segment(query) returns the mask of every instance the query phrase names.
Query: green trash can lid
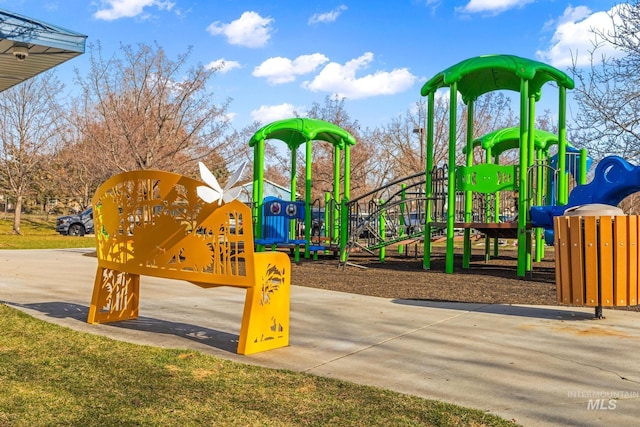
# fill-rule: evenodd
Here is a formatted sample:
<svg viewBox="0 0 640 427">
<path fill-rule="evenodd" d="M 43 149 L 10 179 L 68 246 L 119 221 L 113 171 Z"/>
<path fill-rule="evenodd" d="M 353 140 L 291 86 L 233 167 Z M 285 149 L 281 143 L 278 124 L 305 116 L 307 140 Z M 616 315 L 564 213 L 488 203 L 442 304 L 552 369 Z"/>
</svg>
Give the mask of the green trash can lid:
<svg viewBox="0 0 640 427">
<path fill-rule="evenodd" d="M 594 203 L 596 204 L 588 204 L 580 205 L 569 208 L 564 211 L 564 216 L 625 216 L 624 211 L 618 207 L 604 204 Z"/>
</svg>

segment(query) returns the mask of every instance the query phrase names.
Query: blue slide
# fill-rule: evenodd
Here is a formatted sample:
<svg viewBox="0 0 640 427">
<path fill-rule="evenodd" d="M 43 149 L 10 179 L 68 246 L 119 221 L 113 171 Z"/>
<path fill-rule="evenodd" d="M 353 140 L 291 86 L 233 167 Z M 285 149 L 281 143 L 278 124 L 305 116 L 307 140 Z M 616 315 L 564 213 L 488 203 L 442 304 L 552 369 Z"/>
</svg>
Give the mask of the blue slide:
<svg viewBox="0 0 640 427">
<path fill-rule="evenodd" d="M 569 195 L 568 203 L 563 205 L 535 206 L 531 208 L 531 219 L 534 227 L 540 227 L 545 229 L 545 241 L 549 244 L 553 244 L 553 217 L 563 215 L 566 209 L 580 205 L 597 203 L 616 206 L 626 197 L 640 190 L 640 167 L 632 165 L 620 156 L 609 156 L 604 158 L 598 163 L 593 180 L 589 183 L 575 187 Z"/>
</svg>

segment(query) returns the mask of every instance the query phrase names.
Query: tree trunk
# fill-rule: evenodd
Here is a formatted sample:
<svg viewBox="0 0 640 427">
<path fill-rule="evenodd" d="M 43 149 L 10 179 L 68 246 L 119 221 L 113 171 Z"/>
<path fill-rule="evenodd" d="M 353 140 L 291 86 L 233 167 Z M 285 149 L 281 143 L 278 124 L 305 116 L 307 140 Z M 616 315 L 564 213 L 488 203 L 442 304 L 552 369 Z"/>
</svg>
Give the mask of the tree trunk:
<svg viewBox="0 0 640 427">
<path fill-rule="evenodd" d="M 16 198 L 14 218 L 13 229 L 14 233 L 19 235 L 21 234 L 20 229 L 21 216 L 22 200 L 22 196 L 20 195 Z"/>
</svg>

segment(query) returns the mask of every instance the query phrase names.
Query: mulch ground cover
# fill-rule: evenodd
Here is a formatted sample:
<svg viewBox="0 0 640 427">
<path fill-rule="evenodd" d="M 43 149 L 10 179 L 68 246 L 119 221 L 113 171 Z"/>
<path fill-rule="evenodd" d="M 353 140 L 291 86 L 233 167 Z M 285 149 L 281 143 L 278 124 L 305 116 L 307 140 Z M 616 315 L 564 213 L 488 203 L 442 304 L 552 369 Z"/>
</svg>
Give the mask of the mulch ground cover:
<svg viewBox="0 0 640 427">
<path fill-rule="evenodd" d="M 517 277 L 517 249 L 510 247 L 501 248 L 498 257 L 486 261 L 482 248 L 474 249 L 469 269 L 462 269 L 462 250 L 457 247 L 453 274 L 444 273 L 445 265 L 444 248 L 435 248 L 430 270 L 423 269 L 422 254 L 411 246 L 408 254 L 398 254 L 397 248 L 388 248 L 386 258 L 382 263 L 377 256 L 364 252 L 351 253 L 346 266 L 339 265 L 338 259 L 331 256 L 322 256 L 316 261 L 304 259 L 298 264 L 292 263 L 292 284 L 302 286 L 388 298 L 477 303 L 541 305 L 560 305 L 556 299 L 555 262 L 553 248 L 547 248 L 542 262 L 534 262 L 532 270 L 523 277 Z M 628 309 L 640 312 L 640 306 L 635 306 Z"/>
</svg>

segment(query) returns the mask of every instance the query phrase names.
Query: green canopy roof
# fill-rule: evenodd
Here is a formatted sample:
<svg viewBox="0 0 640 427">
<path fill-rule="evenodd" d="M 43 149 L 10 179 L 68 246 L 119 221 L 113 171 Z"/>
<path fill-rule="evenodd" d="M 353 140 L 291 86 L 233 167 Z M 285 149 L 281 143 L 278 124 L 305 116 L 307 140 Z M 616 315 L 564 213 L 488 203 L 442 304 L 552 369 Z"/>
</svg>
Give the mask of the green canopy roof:
<svg viewBox="0 0 640 427">
<path fill-rule="evenodd" d="M 75 57 L 84 53 L 87 36 L 7 11 L 0 9 L 0 91 L 5 90 L 19 83 Z"/>
<path fill-rule="evenodd" d="M 520 127 L 510 127 L 493 131 L 475 139 L 473 142 L 474 147 L 480 146 L 485 150 L 491 147 L 493 155 L 498 155 L 508 150 L 520 147 Z M 558 135 L 544 130 L 534 130 L 534 145 L 536 149 L 548 149 L 550 146 L 558 143 Z"/>
<path fill-rule="evenodd" d="M 291 118 L 270 123 L 257 131 L 249 141 L 249 145 L 253 146 L 259 142 L 269 139 L 277 139 L 283 141 L 292 150 L 309 141 L 319 140 L 328 142 L 341 149 L 344 149 L 346 145 L 356 145 L 356 140 L 350 133 L 338 126 L 322 120 L 307 118 Z"/>
<path fill-rule="evenodd" d="M 468 59 L 457 64 L 437 74 L 421 87 L 421 95 L 425 96 L 443 87 L 449 87 L 452 83 L 457 82 L 459 91 L 465 103 L 477 99 L 480 95 L 497 90 L 510 90 L 519 92 L 521 79 L 529 80 L 530 92 L 539 99 L 542 86 L 548 82 L 553 81 L 559 85 L 571 89 L 575 88 L 573 80 L 563 72 L 553 67 L 543 63 L 511 55 L 487 55 Z"/>
</svg>

